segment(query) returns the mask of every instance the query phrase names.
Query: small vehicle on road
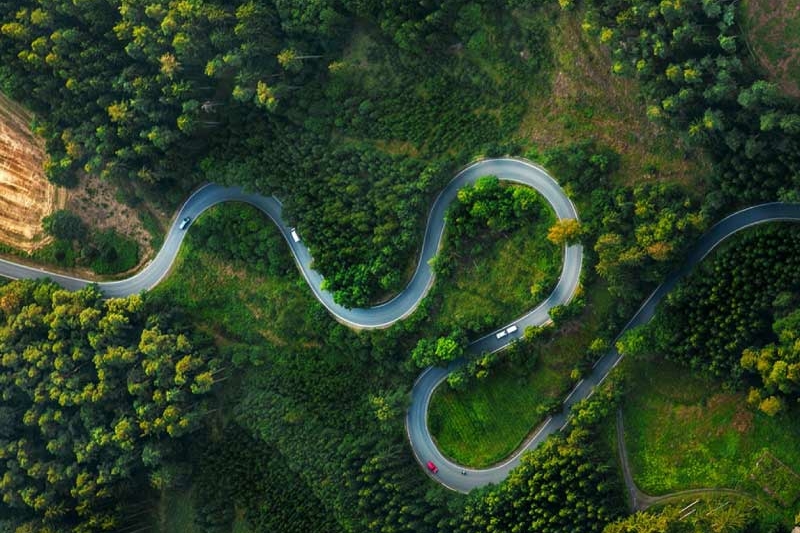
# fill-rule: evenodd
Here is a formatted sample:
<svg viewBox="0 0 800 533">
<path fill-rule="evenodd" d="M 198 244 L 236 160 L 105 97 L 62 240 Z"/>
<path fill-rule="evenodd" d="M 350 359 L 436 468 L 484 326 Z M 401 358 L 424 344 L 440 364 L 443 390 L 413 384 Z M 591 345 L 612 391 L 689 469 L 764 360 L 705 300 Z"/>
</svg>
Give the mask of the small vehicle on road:
<svg viewBox="0 0 800 533">
<path fill-rule="evenodd" d="M 188 227 L 191 222 L 191 218 L 187 216 L 182 220 L 180 225 L 179 228 L 180 230 L 184 230 Z"/>
<path fill-rule="evenodd" d="M 501 339 L 507 335 L 506 330 L 501 330 L 496 334 L 496 338 L 498 339 Z"/>
<path fill-rule="evenodd" d="M 518 329 L 517 325 L 512 325 L 505 330 L 507 334 L 511 334 L 517 331 Z"/>
<path fill-rule="evenodd" d="M 435 474 L 438 473 L 439 469 L 438 468 L 432 461 L 428 461 L 427 463 L 427 467 L 431 472 Z"/>
<path fill-rule="evenodd" d="M 300 242 L 300 238 L 296 230 L 296 228 L 291 228 L 290 232 L 293 240 L 295 243 Z"/>
</svg>

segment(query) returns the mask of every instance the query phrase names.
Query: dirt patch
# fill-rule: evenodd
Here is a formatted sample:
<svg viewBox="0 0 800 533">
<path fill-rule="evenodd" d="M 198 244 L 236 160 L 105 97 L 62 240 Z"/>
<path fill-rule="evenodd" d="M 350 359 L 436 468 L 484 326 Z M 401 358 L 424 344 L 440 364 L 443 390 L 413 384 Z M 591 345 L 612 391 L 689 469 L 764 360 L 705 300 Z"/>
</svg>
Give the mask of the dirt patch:
<svg viewBox="0 0 800 533">
<path fill-rule="evenodd" d="M 753 412 L 745 407 L 740 406 L 737 410 L 732 421 L 732 425 L 737 432 L 741 434 L 747 433 L 752 429 L 754 416 Z"/>
<path fill-rule="evenodd" d="M 55 186 L 46 179 L 43 167 L 46 158 L 44 142 L 30 130 L 31 114 L 21 107 L 0 94 L 0 243 L 28 252 L 37 249 L 51 240 L 44 235 L 41 225 L 41 218 L 64 206 L 67 195 L 64 189 Z"/>
<path fill-rule="evenodd" d="M 776 83 L 789 96 L 800 97 L 800 0 L 748 0 L 743 3 L 743 8 L 746 43 L 749 49 L 770 79 Z"/>
<path fill-rule="evenodd" d="M 686 406 L 682 405 L 675 408 L 675 417 L 682 422 L 699 420 L 702 416 L 703 410 L 700 406 L 694 405 Z"/>
<path fill-rule="evenodd" d="M 88 227 L 97 230 L 113 229 L 137 242 L 140 248 L 140 264 L 153 256 L 150 234 L 146 231 L 139 217 L 137 210 L 121 202 L 117 197 L 118 189 L 114 184 L 103 180 L 98 177 L 81 173 L 78 186 L 70 190 L 66 208 L 81 217 Z"/>
</svg>

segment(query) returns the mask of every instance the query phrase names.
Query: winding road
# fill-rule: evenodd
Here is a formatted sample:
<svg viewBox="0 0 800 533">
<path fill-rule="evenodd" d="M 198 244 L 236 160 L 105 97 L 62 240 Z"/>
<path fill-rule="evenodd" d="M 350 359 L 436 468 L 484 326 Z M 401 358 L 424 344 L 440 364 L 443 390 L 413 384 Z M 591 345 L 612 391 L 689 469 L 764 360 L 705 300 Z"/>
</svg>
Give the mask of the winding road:
<svg viewBox="0 0 800 533">
<path fill-rule="evenodd" d="M 321 288 L 323 277 L 312 268 L 312 259 L 306 246 L 292 238 L 292 228 L 283 220 L 281 204 L 276 198 L 247 193 L 240 188 L 208 184 L 192 194 L 179 210 L 159 252 L 139 273 L 126 279 L 99 283 L 100 290 L 108 297 L 127 296 L 155 287 L 169 272 L 186 233 L 179 224 L 186 216 L 195 220 L 203 211 L 222 202 L 235 201 L 248 203 L 258 208 L 273 220 L 286 240 L 304 277 L 317 298 L 338 321 L 359 329 L 385 327 L 411 314 L 425 296 L 433 283 L 434 276 L 428 262 L 437 254 L 444 231 L 446 210 L 460 188 L 485 175 L 495 175 L 501 179 L 530 186 L 542 194 L 560 219 L 578 218 L 576 209 L 561 187 L 539 166 L 520 159 L 501 158 L 475 162 L 459 172 L 436 198 L 428 217 L 422 248 L 416 270 L 406 288 L 390 301 L 375 307 L 348 309 L 335 303 L 331 294 Z M 549 436 L 567 425 L 570 407 L 590 395 L 623 357 L 613 350 L 597 361 L 590 374 L 576 385 L 564 402 L 562 412 L 548 418 L 528 440 L 502 464 L 481 470 L 469 469 L 456 464 L 444 457 L 434 443 L 427 426 L 428 405 L 434 390 L 461 361 L 454 362 L 447 368 L 427 368 L 416 381 L 411 394 L 412 400 L 406 419 L 407 432 L 414 453 L 421 466 L 432 460 L 440 469 L 432 478 L 450 489 L 463 492 L 491 483 L 499 483 L 518 464 L 522 453 L 537 446 Z M 778 220 L 800 220 L 800 204 L 771 203 L 745 209 L 725 218 L 704 235 L 690 253 L 682 267 L 654 291 L 620 334 L 651 319 L 657 305 L 675 284 L 723 240 L 737 231 L 759 223 Z M 521 336 L 526 326 L 547 324 L 551 307 L 569 302 L 579 285 L 583 251 L 581 245 L 565 246 L 562 271 L 557 285 L 548 298 L 534 309 L 505 326 L 471 343 L 468 350 L 472 353 L 494 352 Z M 93 282 L 0 259 L 0 275 L 14 279 L 31 279 L 47 277 L 68 289 L 76 290 Z M 496 333 L 516 324 L 517 330 L 497 340 Z"/>
</svg>

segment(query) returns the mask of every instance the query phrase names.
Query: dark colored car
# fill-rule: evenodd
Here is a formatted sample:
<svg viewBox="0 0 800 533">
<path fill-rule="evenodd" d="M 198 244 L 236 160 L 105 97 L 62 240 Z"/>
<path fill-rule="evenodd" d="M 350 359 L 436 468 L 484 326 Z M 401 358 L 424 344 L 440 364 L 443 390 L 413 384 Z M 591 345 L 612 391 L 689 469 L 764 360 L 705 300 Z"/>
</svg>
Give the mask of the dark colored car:
<svg viewBox="0 0 800 533">
<path fill-rule="evenodd" d="M 438 473 L 439 469 L 438 468 L 432 461 L 428 461 L 427 463 L 427 467 L 431 472 L 435 474 Z"/>
</svg>

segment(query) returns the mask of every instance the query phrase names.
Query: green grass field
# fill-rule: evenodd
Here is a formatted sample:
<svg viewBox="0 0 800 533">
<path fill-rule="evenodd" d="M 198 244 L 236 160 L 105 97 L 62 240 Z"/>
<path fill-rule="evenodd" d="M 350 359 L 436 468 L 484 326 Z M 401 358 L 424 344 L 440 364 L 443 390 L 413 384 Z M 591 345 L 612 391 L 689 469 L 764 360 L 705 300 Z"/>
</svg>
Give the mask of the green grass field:
<svg viewBox="0 0 800 533">
<path fill-rule="evenodd" d="M 796 494 L 788 487 L 800 469 L 800 415 L 797 411 L 772 418 L 748 408 L 745 393 L 726 390 L 720 383 L 691 376 L 687 370 L 665 361 L 639 361 L 627 360 L 625 364 L 631 376 L 632 386 L 626 397 L 624 408 L 626 442 L 635 480 L 641 489 L 652 494 L 662 494 L 683 489 L 711 487 L 740 489 L 762 499 L 767 493 Z M 759 461 L 765 454 L 776 459 L 787 468 L 779 467 L 770 460 Z M 780 504 L 777 498 L 772 497 L 773 503 Z"/>
<path fill-rule="evenodd" d="M 537 409 L 552 400 L 563 398 L 574 383 L 569 374 L 583 356 L 589 344 L 596 336 L 612 300 L 603 286 L 594 285 L 589 292 L 588 306 L 581 315 L 564 325 L 552 340 L 543 342 L 538 362 L 532 372 L 504 363 L 495 368 L 485 380 L 473 383 L 465 391 L 454 391 L 445 384 L 439 387 L 432 397 L 429 413 L 429 424 L 432 434 L 443 453 L 461 464 L 477 467 L 487 466 L 500 461 L 516 449 L 543 419 Z"/>
<path fill-rule="evenodd" d="M 542 200 L 542 218 L 526 224 L 518 230 L 500 237 L 481 237 L 478 241 L 482 249 L 479 253 L 465 254 L 451 276 L 435 281 L 441 287 L 440 298 L 441 304 L 435 315 L 439 325 L 450 328 L 462 325 L 480 323 L 492 328 L 510 321 L 536 305 L 545 298 L 556 284 L 562 263 L 562 249 L 548 241 L 546 237 L 548 229 L 556 222 L 555 214 Z M 533 295 L 530 288 L 534 285 L 539 286 L 538 294 Z M 446 235 L 444 247 L 449 247 Z"/>
<path fill-rule="evenodd" d="M 304 342 L 302 331 L 314 332 L 314 311 L 320 304 L 314 298 L 299 274 L 291 273 L 284 277 L 259 275 L 251 270 L 246 270 L 245 265 L 220 259 L 200 249 L 194 244 L 190 233 L 183 245 L 170 276 L 152 291 L 157 295 L 162 295 L 188 312 L 199 326 L 209 328 L 216 338 L 247 342 L 262 342 L 265 338 L 279 346 L 289 342 Z M 270 220 L 263 216 L 265 225 L 277 232 Z M 202 217 L 196 223 L 203 224 Z"/>
</svg>

